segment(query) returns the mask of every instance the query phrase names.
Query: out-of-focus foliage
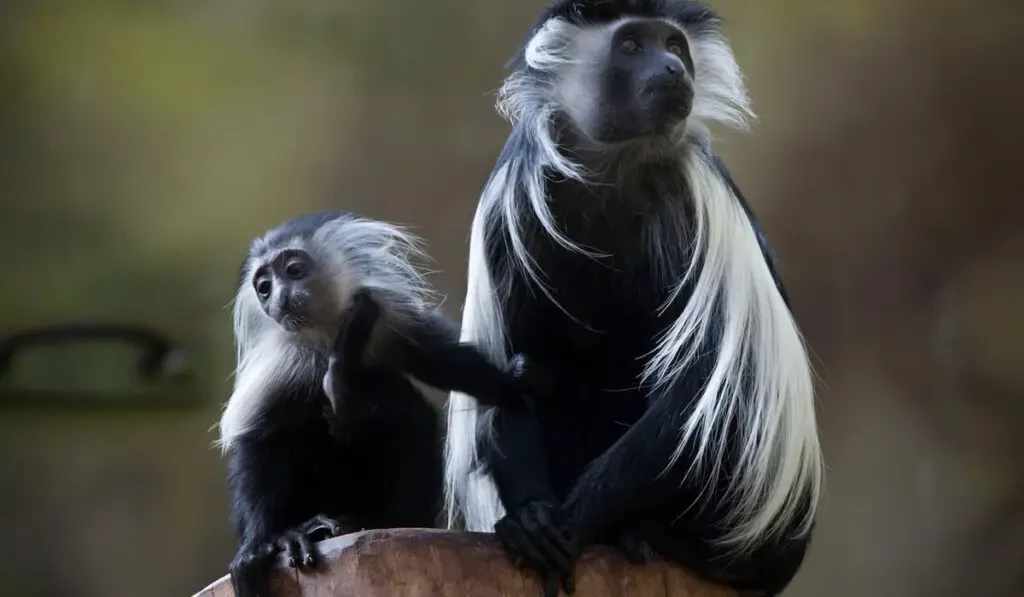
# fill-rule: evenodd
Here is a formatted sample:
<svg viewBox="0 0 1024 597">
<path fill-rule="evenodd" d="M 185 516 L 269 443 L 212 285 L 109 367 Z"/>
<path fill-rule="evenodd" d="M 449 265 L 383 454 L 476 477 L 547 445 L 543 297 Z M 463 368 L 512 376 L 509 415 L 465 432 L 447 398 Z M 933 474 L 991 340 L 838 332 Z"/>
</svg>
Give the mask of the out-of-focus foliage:
<svg viewBox="0 0 1024 597">
<path fill-rule="evenodd" d="M 240 260 L 251 237 L 301 211 L 346 208 L 412 225 L 428 242 L 449 313 L 457 314 L 464 282 L 466 241 L 476 196 L 508 131 L 492 110 L 504 63 L 523 39 L 543 1 L 275 0 L 49 0 L 0 2 L 0 252 L 9 257 L 0 302 L 0 332 L 71 319 L 147 323 L 192 349 L 197 378 L 181 391 L 200 393 L 204 408 L 158 413 L 5 412 L 0 424 L 0 522 L 9 540 L 0 545 L 0 595 L 187 595 L 224 572 L 233 549 L 220 456 L 209 444 L 233 365 L 228 312 Z M 715 1 L 749 82 L 760 119 L 752 135 L 722 135 L 717 145 L 764 222 L 822 375 L 821 418 L 830 474 L 818 538 L 791 596 L 1024 595 L 1024 448 L 1018 428 L 1024 423 L 1022 222 L 1024 131 L 1015 114 L 1024 101 L 1024 59 L 1018 31 L 1024 9 L 1007 1 Z M 0 381 L 0 395 L 11 386 L 135 392 L 131 353 L 121 348 L 50 348 L 19 359 L 11 378 Z"/>
</svg>

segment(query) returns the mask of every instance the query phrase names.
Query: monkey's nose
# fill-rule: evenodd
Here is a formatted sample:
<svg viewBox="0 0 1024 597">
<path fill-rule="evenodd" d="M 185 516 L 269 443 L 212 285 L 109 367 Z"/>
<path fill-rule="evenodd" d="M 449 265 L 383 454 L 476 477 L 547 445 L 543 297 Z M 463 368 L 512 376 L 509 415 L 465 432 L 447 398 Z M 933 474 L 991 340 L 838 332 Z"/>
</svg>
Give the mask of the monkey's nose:
<svg viewBox="0 0 1024 597">
<path fill-rule="evenodd" d="M 685 87 L 687 82 L 685 75 L 680 71 L 672 71 L 666 66 L 666 70 L 651 77 L 648 81 L 647 86 L 652 91 L 672 91 L 681 89 Z"/>
</svg>

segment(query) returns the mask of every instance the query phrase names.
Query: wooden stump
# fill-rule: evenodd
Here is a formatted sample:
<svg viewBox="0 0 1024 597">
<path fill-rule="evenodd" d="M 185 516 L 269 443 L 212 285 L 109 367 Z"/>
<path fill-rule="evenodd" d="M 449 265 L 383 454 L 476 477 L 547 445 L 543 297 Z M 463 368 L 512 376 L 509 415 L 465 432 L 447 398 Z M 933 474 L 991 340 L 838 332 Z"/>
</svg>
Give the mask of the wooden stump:
<svg viewBox="0 0 1024 597">
<path fill-rule="evenodd" d="M 325 560 L 319 571 L 302 574 L 279 561 L 272 578 L 273 597 L 541 597 L 541 586 L 534 574 L 522 572 L 513 566 L 494 537 L 488 534 L 424 529 L 393 529 L 360 532 L 330 539 L 318 544 Z M 576 597 L 734 597 L 736 592 L 709 583 L 679 568 L 658 562 L 643 566 L 632 565 L 613 549 L 594 546 L 578 561 Z M 198 593 L 193 597 L 233 597 L 233 590 L 226 575 Z"/>
</svg>

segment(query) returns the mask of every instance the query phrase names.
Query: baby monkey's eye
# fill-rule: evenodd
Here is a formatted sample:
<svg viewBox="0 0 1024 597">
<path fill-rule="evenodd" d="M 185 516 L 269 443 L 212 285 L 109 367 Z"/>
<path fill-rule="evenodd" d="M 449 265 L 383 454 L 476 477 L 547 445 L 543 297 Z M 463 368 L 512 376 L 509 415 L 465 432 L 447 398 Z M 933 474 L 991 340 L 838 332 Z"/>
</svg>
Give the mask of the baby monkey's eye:
<svg viewBox="0 0 1024 597">
<path fill-rule="evenodd" d="M 669 41 L 666 46 L 666 50 L 670 53 L 675 55 L 681 58 L 684 56 L 684 49 L 681 43 L 677 41 Z"/>
<path fill-rule="evenodd" d="M 272 282 L 268 279 L 264 278 L 257 281 L 255 285 L 255 289 L 260 297 L 264 298 L 268 297 L 271 293 L 272 287 Z"/>
<path fill-rule="evenodd" d="M 642 47 L 638 41 L 630 37 L 626 37 L 620 42 L 620 46 L 621 50 L 628 54 L 632 54 L 640 52 L 642 49 Z"/>
<path fill-rule="evenodd" d="M 306 274 L 306 265 L 301 261 L 296 260 L 290 263 L 286 267 L 285 272 L 287 276 L 293 279 L 302 279 Z"/>
</svg>

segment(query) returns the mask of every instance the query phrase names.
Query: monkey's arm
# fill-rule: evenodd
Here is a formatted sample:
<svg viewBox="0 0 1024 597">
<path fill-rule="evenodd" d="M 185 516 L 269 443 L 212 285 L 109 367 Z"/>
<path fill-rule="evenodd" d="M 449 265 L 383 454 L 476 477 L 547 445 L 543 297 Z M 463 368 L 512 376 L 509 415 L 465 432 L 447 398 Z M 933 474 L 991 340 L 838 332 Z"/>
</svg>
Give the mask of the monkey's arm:
<svg viewBox="0 0 1024 597">
<path fill-rule="evenodd" d="M 456 391 L 470 395 L 486 406 L 516 407 L 521 408 L 526 385 L 515 369 L 503 370 L 490 361 L 479 348 L 470 343 L 460 342 L 458 328 L 439 312 L 426 311 L 418 315 L 413 323 L 395 334 L 400 346 L 398 367 L 423 382 L 444 391 Z"/>
<path fill-rule="evenodd" d="M 574 588 L 574 580 L 572 575 L 573 551 L 570 538 L 561 531 L 564 526 L 558 516 L 558 501 L 553 492 L 548 475 L 546 453 L 540 426 L 531 410 L 511 410 L 498 408 L 494 410 L 490 434 L 480 438 L 479 454 L 484 467 L 494 481 L 506 513 L 495 525 L 494 531 L 515 565 L 533 569 L 541 574 L 545 583 L 544 593 L 546 597 L 557 595 L 559 584 L 570 594 Z"/>
<path fill-rule="evenodd" d="M 277 482 L 280 473 L 289 474 L 284 469 L 284 463 L 270 450 L 263 449 L 261 441 L 244 438 L 237 442 L 229 464 L 229 484 L 233 497 L 233 517 L 238 530 L 240 546 L 229 567 L 232 582 L 236 594 L 240 597 L 253 597 L 270 595 L 267 576 L 271 562 L 277 551 L 273 543 L 273 533 L 286 525 L 275 508 L 286 503 L 290 498 L 291 484 Z"/>
<path fill-rule="evenodd" d="M 315 512 L 303 513 L 301 505 L 306 483 L 296 477 L 296 463 L 303 457 L 287 443 L 274 441 L 273 436 L 262 436 L 258 438 L 241 438 L 236 442 L 229 466 L 229 484 L 233 497 L 233 516 L 239 535 L 240 547 L 229 568 L 237 597 L 265 597 L 269 595 L 267 574 L 274 557 L 283 551 L 293 566 L 305 567 L 314 565 L 318 555 L 313 544 L 315 535 L 333 536 L 344 532 L 344 523 Z"/>
<path fill-rule="evenodd" d="M 351 424 L 356 417 L 358 408 L 364 405 L 352 404 L 347 398 L 352 395 L 351 385 L 360 383 L 360 377 L 364 370 L 363 358 L 369 345 L 373 330 L 381 316 L 381 309 L 368 290 L 362 289 L 355 293 L 351 307 L 345 314 L 328 359 L 327 371 L 323 379 L 323 390 L 328 399 L 333 416 L 329 416 L 327 420 L 336 439 L 342 439 L 350 430 Z"/>
<path fill-rule="evenodd" d="M 529 355 L 517 354 L 513 359 L 513 367 L 525 367 L 530 389 L 526 400 L 527 410 L 494 409 L 490 432 L 481 438 L 478 452 L 482 463 L 494 482 L 506 514 L 495 523 L 494 531 L 515 564 L 540 572 L 544 582 L 544 595 L 552 597 L 557 595 L 560 582 L 568 593 L 573 590 L 571 538 L 561 532 L 563 526 L 558 518 L 559 500 L 555 494 L 549 477 L 547 452 L 540 423 L 534 412 L 534 403 L 548 400 L 553 392 L 558 391 L 560 370 L 529 360 Z M 502 304 L 499 312 L 516 314 L 515 318 L 497 323 L 507 328 L 504 335 L 513 340 L 513 350 L 519 350 L 517 338 L 532 337 L 536 329 L 544 329 L 543 310 L 527 307 L 531 298 L 530 282 L 511 264 L 507 250 L 509 243 L 506 232 L 496 219 L 491 219 L 485 230 L 487 268 L 494 288 L 499 289 L 495 296 Z"/>
<path fill-rule="evenodd" d="M 572 536 L 578 541 L 576 551 L 614 530 L 645 541 L 656 553 L 715 581 L 736 587 L 775 594 L 789 583 L 801 565 L 809 538 L 781 539 L 740 555 L 726 554 L 727 549 L 713 543 L 722 529 L 725 508 L 715 507 L 727 498 L 714 487 L 701 487 L 700 470 L 689 470 L 696 456 L 694 449 L 686 449 L 677 461 L 668 466 L 679 439 L 679 431 L 688 414 L 686 406 L 699 390 L 703 375 L 688 375 L 652 398 L 650 408 L 613 446 L 590 464 L 578 480 L 563 505 L 562 515 Z M 700 528 L 673 528 L 672 520 L 703 497 L 708 507 L 698 517 Z M 672 514 L 651 517 L 650 513 L 659 512 Z"/>
<path fill-rule="evenodd" d="M 563 506 L 563 512 L 574 535 L 583 545 L 593 542 L 612 528 L 630 512 L 660 506 L 665 497 L 678 488 L 678 484 L 690 463 L 685 453 L 667 472 L 665 469 L 676 446 L 685 413 L 681 406 L 685 401 L 675 396 L 662 395 L 653 399 L 647 411 L 621 438 L 599 457 L 589 464 L 568 495 Z"/>
</svg>

